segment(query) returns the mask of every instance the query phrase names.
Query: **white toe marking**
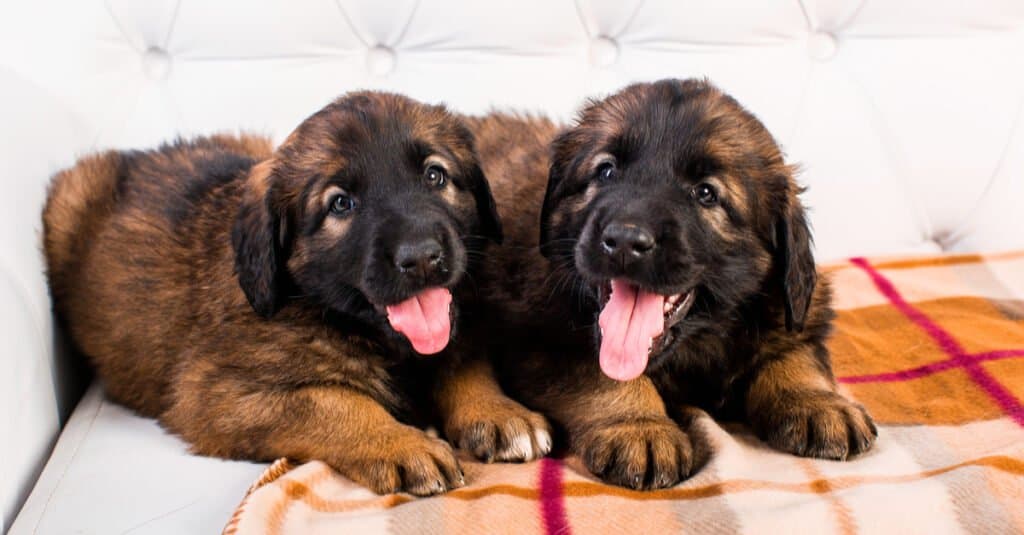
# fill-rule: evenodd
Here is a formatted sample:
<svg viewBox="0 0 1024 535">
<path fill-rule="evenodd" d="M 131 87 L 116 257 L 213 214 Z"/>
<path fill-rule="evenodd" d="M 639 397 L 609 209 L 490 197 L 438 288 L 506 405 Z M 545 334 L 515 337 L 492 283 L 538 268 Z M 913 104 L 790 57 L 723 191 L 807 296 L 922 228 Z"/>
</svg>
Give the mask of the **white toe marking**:
<svg viewBox="0 0 1024 535">
<path fill-rule="evenodd" d="M 532 443 L 529 435 L 523 434 L 515 437 L 507 448 L 499 452 L 497 457 L 502 460 L 524 460 L 532 458 L 533 452 Z"/>
<path fill-rule="evenodd" d="M 543 429 L 536 429 L 534 432 L 534 438 L 538 445 L 537 458 L 542 457 L 550 452 L 552 448 L 552 439 L 550 433 Z"/>
</svg>

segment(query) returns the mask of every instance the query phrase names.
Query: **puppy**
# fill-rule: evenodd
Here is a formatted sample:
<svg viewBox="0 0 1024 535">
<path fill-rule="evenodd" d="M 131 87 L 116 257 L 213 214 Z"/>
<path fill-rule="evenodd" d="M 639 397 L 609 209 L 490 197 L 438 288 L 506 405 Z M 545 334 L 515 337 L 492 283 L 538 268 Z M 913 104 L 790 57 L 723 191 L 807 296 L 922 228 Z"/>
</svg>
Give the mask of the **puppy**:
<svg viewBox="0 0 1024 535">
<path fill-rule="evenodd" d="M 275 152 L 263 138 L 218 136 L 178 142 L 150 151 L 108 152 L 86 158 L 55 176 L 43 216 L 49 280 L 55 308 L 78 348 L 92 359 L 112 399 L 154 418 L 189 442 L 196 453 L 239 459 L 320 459 L 377 493 L 404 491 L 424 496 L 463 485 L 463 473 L 449 445 L 412 426 L 436 417 L 468 428 L 511 425 L 528 435 L 546 428 L 543 419 L 501 395 L 488 371 L 469 365 L 464 371 L 447 354 L 467 276 L 486 240 L 501 241 L 502 232 L 489 187 L 479 167 L 468 129 L 443 107 L 425 105 L 397 95 L 365 92 L 345 95 L 305 120 Z M 482 417 L 474 409 L 477 401 L 514 408 Z M 444 394 L 442 413 L 430 410 L 434 390 Z M 524 460 L 533 450 L 505 453 L 506 460 Z"/>
<path fill-rule="evenodd" d="M 759 437 L 780 450 L 804 456 L 842 460 L 871 448 L 877 432 L 866 410 L 837 394 L 825 343 L 832 318 L 828 281 L 818 280 L 810 248 L 811 238 L 792 172 L 774 140 L 761 123 L 734 100 L 703 80 L 667 80 L 634 85 L 585 107 L 574 124 L 562 131 L 546 120 L 499 115 L 469 122 L 507 230 L 507 245 L 489 254 L 479 278 L 487 281 L 500 336 L 511 350 L 499 354 L 499 374 L 514 397 L 548 415 L 567 432 L 569 444 L 592 472 L 608 482 L 637 489 L 668 487 L 692 474 L 707 458 L 707 446 L 690 423 L 700 407 L 718 418 L 746 421 Z"/>
</svg>

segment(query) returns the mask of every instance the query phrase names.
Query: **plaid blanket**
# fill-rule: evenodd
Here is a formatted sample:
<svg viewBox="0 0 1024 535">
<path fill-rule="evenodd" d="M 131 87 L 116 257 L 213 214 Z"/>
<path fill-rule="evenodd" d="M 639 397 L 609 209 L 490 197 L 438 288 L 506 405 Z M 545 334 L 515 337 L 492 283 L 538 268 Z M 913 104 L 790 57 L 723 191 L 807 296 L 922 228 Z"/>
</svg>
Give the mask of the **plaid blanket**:
<svg viewBox="0 0 1024 535">
<path fill-rule="evenodd" d="M 225 533 L 520 533 L 803 532 L 996 533 L 1024 532 L 1024 303 L 1024 251 L 985 256 L 951 256 L 875 261 L 857 258 L 821 269 L 834 282 L 838 317 L 831 345 L 835 372 L 844 393 L 867 406 L 880 425 L 876 449 L 850 462 L 809 460 L 771 451 L 742 427 L 724 428 L 705 417 L 702 422 L 715 449 L 711 463 L 691 479 L 671 489 L 642 493 L 605 485 L 588 476 L 577 458 L 547 458 L 527 465 L 481 464 L 463 459 L 469 486 L 438 497 L 417 500 L 407 495 L 377 496 L 351 483 L 318 461 L 295 466 L 284 459 L 273 464 L 250 490 L 225 529 Z"/>
</svg>

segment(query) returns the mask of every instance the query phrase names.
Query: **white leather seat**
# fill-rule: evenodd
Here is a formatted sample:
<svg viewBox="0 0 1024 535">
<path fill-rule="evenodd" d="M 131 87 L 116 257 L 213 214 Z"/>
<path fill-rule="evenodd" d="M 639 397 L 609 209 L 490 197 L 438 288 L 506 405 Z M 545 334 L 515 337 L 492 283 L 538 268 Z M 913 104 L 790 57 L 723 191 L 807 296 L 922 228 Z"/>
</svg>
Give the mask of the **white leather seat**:
<svg viewBox="0 0 1024 535">
<path fill-rule="evenodd" d="M 1017 0 L 829 0 L 680 2 L 676 0 L 526 0 L 506 2 L 443 0 L 226 0 L 211 2 L 176 0 L 53 0 L 0 5 L 0 180 L 0 339 L 4 340 L 0 392 L 8 416 L 0 430 L 2 527 L 11 525 L 83 383 L 55 344 L 39 246 L 39 217 L 48 177 L 83 153 L 99 149 L 147 147 L 177 135 L 246 129 L 281 138 L 303 118 L 344 90 L 385 88 L 428 101 L 445 101 L 462 112 L 481 112 L 493 107 L 542 111 L 567 120 L 586 97 L 604 94 L 631 82 L 669 77 L 707 76 L 760 116 L 795 161 L 801 162 L 820 261 L 846 256 L 992 250 L 1024 247 L 1024 124 L 1024 2 Z M 179 442 L 164 437 L 154 425 L 99 402 L 94 389 L 72 421 L 102 406 L 77 454 L 64 462 L 69 430 L 15 529 L 18 533 L 110 532 L 167 512 L 171 514 L 143 528 L 192 533 L 192 512 L 203 511 L 202 531 L 220 527 L 214 518 L 231 508 L 257 468 L 188 457 Z M 208 497 L 175 514 L 185 495 Z"/>
<path fill-rule="evenodd" d="M 70 532 L 88 534 L 136 533 L 179 535 L 220 532 L 247 489 L 266 467 L 256 463 L 229 461 L 189 455 L 185 443 L 163 431 L 155 421 L 138 417 L 125 408 L 104 399 L 101 387 L 96 383 L 86 394 L 63 430 L 46 468 L 13 526 L 12 533 L 66 534 Z"/>
</svg>

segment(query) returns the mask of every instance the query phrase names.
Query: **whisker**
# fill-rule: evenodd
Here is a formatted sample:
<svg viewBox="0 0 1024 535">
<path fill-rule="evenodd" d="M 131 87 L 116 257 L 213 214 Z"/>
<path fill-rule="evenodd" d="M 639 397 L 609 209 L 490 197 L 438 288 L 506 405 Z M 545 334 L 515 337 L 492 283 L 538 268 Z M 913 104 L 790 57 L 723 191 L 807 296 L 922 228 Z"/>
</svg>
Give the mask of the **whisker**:
<svg viewBox="0 0 1024 535">
<path fill-rule="evenodd" d="M 480 292 L 479 286 L 475 280 L 467 270 L 463 275 L 466 279 L 472 286 L 472 291 L 474 296 L 479 296 Z"/>
</svg>

